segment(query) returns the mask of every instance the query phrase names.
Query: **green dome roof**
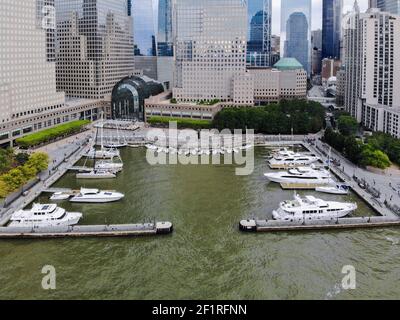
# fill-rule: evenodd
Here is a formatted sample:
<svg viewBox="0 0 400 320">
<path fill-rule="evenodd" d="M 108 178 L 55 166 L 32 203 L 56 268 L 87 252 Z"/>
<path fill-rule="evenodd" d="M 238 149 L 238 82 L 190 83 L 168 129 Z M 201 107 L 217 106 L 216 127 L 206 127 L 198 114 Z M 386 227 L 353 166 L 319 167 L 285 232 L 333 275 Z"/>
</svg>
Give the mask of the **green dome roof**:
<svg viewBox="0 0 400 320">
<path fill-rule="evenodd" d="M 304 68 L 300 62 L 297 59 L 293 58 L 281 58 L 273 67 L 282 70 L 289 70 L 304 69 Z"/>
</svg>

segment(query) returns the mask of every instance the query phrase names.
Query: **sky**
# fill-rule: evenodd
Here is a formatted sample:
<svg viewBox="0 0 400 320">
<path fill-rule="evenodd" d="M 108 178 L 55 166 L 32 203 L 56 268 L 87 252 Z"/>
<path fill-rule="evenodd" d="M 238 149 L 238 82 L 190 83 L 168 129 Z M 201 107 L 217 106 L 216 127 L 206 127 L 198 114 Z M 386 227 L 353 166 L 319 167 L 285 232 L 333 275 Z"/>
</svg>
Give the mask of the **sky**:
<svg viewBox="0 0 400 320">
<path fill-rule="evenodd" d="M 313 9 L 312 16 L 312 31 L 322 27 L 322 0 L 312 0 Z M 273 34 L 279 35 L 280 31 L 280 6 L 281 0 L 272 0 L 273 11 L 272 20 L 273 18 L 272 25 L 273 23 L 272 30 Z M 352 8 L 355 0 L 344 0 L 344 12 L 349 12 Z M 361 11 L 365 11 L 368 7 L 368 0 L 358 0 Z M 293 0 L 291 1 L 297 1 Z"/>
</svg>

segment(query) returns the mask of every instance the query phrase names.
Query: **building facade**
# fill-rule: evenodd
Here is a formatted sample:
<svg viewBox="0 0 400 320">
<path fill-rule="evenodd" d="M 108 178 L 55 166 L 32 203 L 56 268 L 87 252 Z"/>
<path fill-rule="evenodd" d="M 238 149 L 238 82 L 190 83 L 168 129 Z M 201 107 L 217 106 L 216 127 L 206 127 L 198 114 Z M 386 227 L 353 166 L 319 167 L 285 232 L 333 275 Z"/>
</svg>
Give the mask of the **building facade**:
<svg viewBox="0 0 400 320">
<path fill-rule="evenodd" d="M 375 5 L 373 6 L 382 10 L 382 11 L 389 12 L 393 14 L 400 14 L 400 0 L 375 0 L 375 2 L 371 5 Z"/>
<path fill-rule="evenodd" d="M 128 15 L 128 2 L 124 0 L 55 0 L 57 23 L 56 63 L 57 81 L 57 89 L 65 92 L 67 96 L 94 99 L 101 99 L 110 94 L 115 84 L 123 78 L 133 74 L 134 70 L 133 40 L 132 27 L 132 17 Z"/>
<path fill-rule="evenodd" d="M 289 17 L 287 21 L 286 34 L 285 49 L 284 47 L 285 52 L 284 57 L 297 59 L 302 65 L 305 70 L 309 70 L 309 63 L 310 49 L 308 40 L 309 28 L 307 18 L 304 13 L 300 12 L 293 12 Z"/>
<path fill-rule="evenodd" d="M 322 45 L 322 58 L 340 59 L 341 49 L 341 36 L 342 22 L 343 0 L 323 0 L 323 14 Z"/>
<path fill-rule="evenodd" d="M 282 0 L 281 3 L 281 57 L 292 57 L 297 59 L 304 67 L 309 75 L 311 71 L 311 32 L 312 10 L 312 4 L 311 0 Z M 286 48 L 288 48 L 288 41 L 289 33 L 287 29 L 287 26 L 294 27 L 296 23 L 300 23 L 301 31 L 298 32 L 293 29 L 292 36 L 293 39 L 301 33 L 303 44 L 301 44 L 302 52 L 296 51 L 299 53 L 298 57 L 294 56 L 291 56 L 290 52 L 287 52 Z M 292 16 L 292 20 L 289 24 L 289 18 Z M 304 37 L 304 32 L 306 33 L 306 37 Z M 295 13 L 297 15 L 291 16 Z"/>
<path fill-rule="evenodd" d="M 246 2 L 239 0 L 206 0 L 202 1 L 192 0 L 177 0 L 174 9 L 175 66 L 173 96 L 180 102 L 189 102 L 205 100 L 209 101 L 216 100 L 233 103 L 234 98 L 233 91 L 234 79 L 241 75 L 247 79 L 246 72 L 247 11 Z M 241 100 L 235 93 L 235 101 L 246 101 L 247 93 Z"/>
<path fill-rule="evenodd" d="M 270 103 L 275 103 L 282 100 L 305 99 L 307 95 L 307 74 L 300 63 L 296 61 L 293 63 L 290 61 L 284 59 L 277 64 L 272 68 L 250 68 L 249 73 L 253 76 L 254 82 L 254 101 L 256 105 L 264 105 Z"/>
<path fill-rule="evenodd" d="M 247 55 L 247 63 L 249 66 L 262 67 L 271 66 L 271 40 L 272 18 L 272 0 L 248 0 L 248 32 Z"/>
<path fill-rule="evenodd" d="M 366 127 L 372 130 L 394 133 L 399 131 L 395 126 L 400 107 L 400 91 L 396 89 L 400 87 L 400 17 L 386 12 L 382 12 L 378 9 L 370 9 L 365 13 L 361 13 L 356 6 L 354 11 L 347 19 L 348 26 L 345 32 L 345 61 L 346 75 L 345 108 Z"/>
<path fill-rule="evenodd" d="M 0 5 L 0 99 L 0 146 L 12 145 L 16 139 L 24 135 L 70 121 L 81 119 L 93 119 L 97 117 L 98 111 L 104 107 L 103 102 L 98 100 L 79 100 L 65 99 L 64 92 L 57 92 L 56 85 L 55 43 L 55 31 L 54 0 L 29 0 L 23 1 L 1 0 Z"/>
</svg>

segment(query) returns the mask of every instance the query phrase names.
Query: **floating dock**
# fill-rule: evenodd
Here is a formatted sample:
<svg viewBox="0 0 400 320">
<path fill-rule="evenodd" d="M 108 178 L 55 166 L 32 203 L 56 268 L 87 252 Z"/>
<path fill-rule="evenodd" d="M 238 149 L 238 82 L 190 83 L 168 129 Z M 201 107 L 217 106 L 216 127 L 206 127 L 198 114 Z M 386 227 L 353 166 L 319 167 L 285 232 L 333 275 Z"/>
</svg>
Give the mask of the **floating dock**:
<svg viewBox="0 0 400 320">
<path fill-rule="evenodd" d="M 242 220 L 239 225 L 239 229 L 244 232 L 278 232 L 301 231 L 333 230 L 357 229 L 368 228 L 400 227 L 400 218 L 374 217 L 365 217 L 361 218 L 343 218 L 328 220 L 297 221 L 287 221 L 265 220 L 255 220 L 257 219 Z"/>
<path fill-rule="evenodd" d="M 23 239 L 70 238 L 105 237 L 128 237 L 151 236 L 171 234 L 173 231 L 173 226 L 171 222 L 159 222 L 155 223 L 134 224 L 118 225 L 106 225 L 80 226 L 47 228 L 13 227 L 0 227 L 0 239 Z"/>
</svg>

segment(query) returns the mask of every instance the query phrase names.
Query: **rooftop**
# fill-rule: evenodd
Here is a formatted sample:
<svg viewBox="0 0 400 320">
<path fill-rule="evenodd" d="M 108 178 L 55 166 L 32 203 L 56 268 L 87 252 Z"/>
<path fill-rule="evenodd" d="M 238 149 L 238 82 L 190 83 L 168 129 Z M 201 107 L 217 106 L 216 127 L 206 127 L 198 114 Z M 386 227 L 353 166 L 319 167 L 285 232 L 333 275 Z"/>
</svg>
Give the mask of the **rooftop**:
<svg viewBox="0 0 400 320">
<path fill-rule="evenodd" d="M 280 70 L 289 70 L 304 69 L 302 65 L 297 59 L 293 58 L 281 58 L 274 66 L 274 68 L 276 68 Z"/>
</svg>

